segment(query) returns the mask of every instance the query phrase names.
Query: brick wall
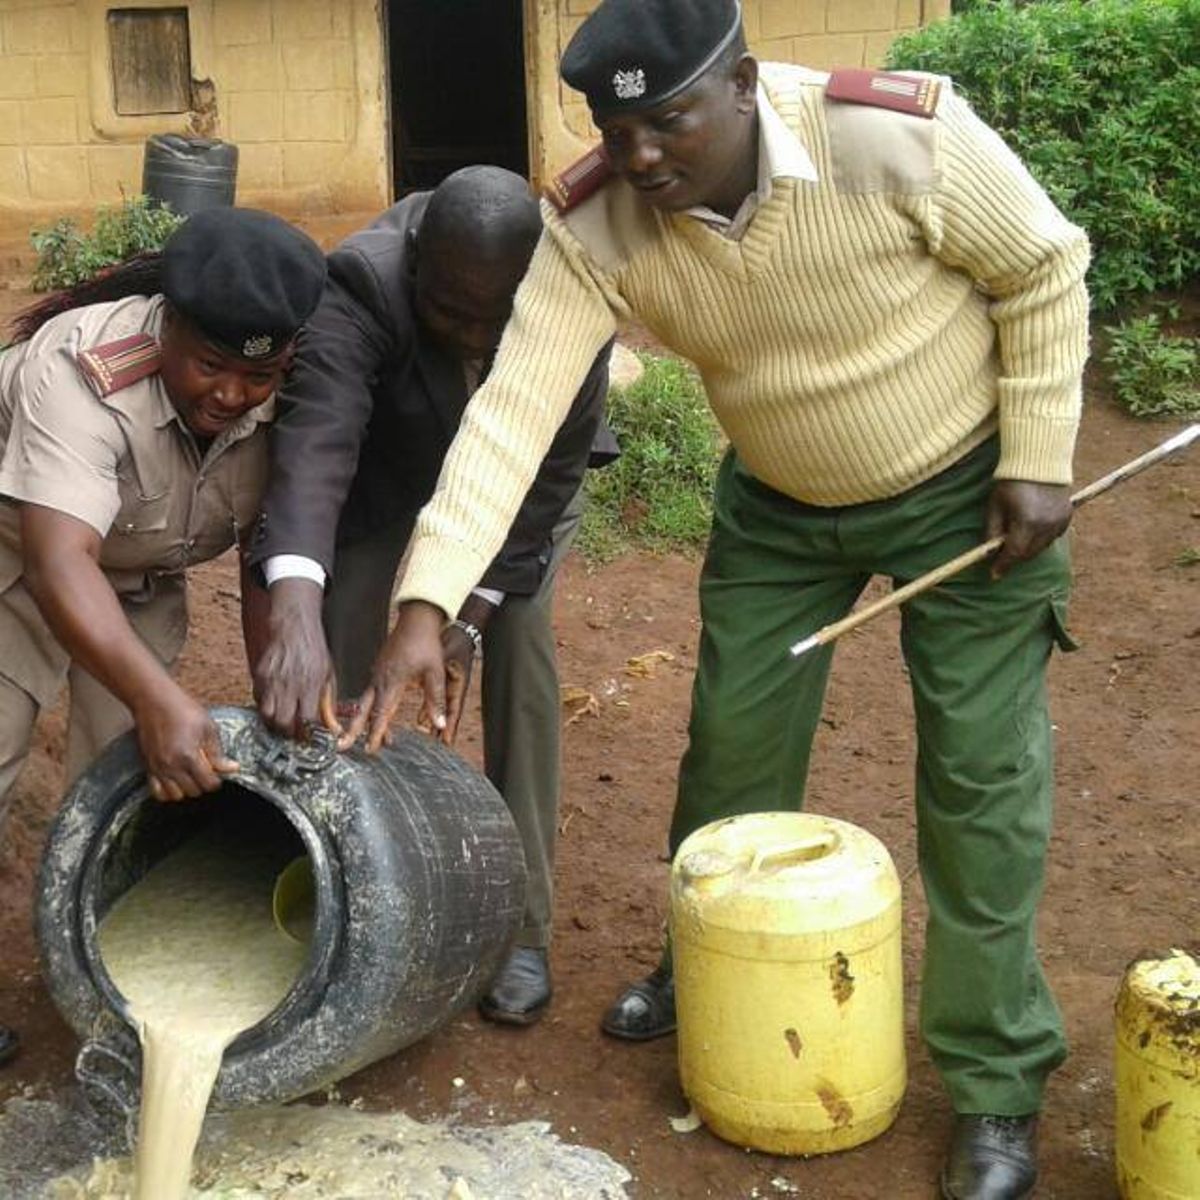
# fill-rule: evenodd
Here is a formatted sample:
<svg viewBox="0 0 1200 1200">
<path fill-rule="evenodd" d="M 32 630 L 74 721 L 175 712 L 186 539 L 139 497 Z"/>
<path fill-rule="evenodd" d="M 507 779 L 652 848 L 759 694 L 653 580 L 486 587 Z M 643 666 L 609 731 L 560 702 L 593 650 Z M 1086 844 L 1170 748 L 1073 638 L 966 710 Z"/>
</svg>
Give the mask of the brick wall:
<svg viewBox="0 0 1200 1200">
<path fill-rule="evenodd" d="M 762 60 L 794 62 L 822 70 L 835 66 L 879 66 L 897 33 L 949 16 L 950 0 L 743 0 L 744 23 L 751 52 Z M 583 98 L 560 83 L 560 102 L 567 127 L 576 137 L 590 143 L 596 139 Z M 558 0 L 558 43 L 560 52 L 588 13 L 594 9 L 600 0 Z"/>
<path fill-rule="evenodd" d="M 42 213 L 90 208 L 140 191 L 143 143 L 152 132 L 193 132 L 225 138 L 239 144 L 239 201 L 290 209 L 374 208 L 386 203 L 388 192 L 382 43 L 375 0 L 191 0 L 189 8 L 193 77 L 213 85 L 195 90 L 196 113 L 122 118 L 113 111 L 104 0 L 0 0 L 0 218 L 26 222 Z M 123 0 L 130 7 L 182 4 L 184 0 Z"/>
</svg>

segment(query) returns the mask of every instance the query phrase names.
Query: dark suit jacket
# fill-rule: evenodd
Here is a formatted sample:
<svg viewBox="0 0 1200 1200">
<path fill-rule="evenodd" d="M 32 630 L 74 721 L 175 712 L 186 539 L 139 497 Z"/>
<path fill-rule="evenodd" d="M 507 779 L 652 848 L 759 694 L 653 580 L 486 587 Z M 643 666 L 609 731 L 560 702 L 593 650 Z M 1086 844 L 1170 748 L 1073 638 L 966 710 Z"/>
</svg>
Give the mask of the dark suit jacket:
<svg viewBox="0 0 1200 1200">
<path fill-rule="evenodd" d="M 411 518 L 430 497 L 468 400 L 462 364 L 439 348 L 419 327 L 412 308 L 408 232 L 418 227 L 431 193 L 418 193 L 397 203 L 368 228 L 350 237 L 329 255 L 329 279 L 317 309 L 300 337 L 296 360 L 279 397 L 279 414 L 271 432 L 271 475 L 249 560 L 255 565 L 276 554 L 302 554 L 319 562 L 329 574 L 336 576 L 336 544 Z M 504 545 L 480 583 L 509 593 L 532 594 L 539 585 L 547 562 L 550 533 L 589 465 L 600 466 L 618 455 L 615 439 L 602 421 L 609 351 L 607 346 L 592 368 L 548 452 Z"/>
</svg>

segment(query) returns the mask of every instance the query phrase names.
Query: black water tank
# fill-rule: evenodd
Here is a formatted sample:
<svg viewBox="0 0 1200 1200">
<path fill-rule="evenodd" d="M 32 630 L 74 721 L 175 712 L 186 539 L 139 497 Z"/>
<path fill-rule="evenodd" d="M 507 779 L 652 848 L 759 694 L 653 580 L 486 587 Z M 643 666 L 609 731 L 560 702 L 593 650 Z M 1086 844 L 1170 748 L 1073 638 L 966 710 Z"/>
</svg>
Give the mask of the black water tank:
<svg viewBox="0 0 1200 1200">
<path fill-rule="evenodd" d="M 145 194 L 169 206 L 180 215 L 188 216 L 208 208 L 233 205 L 235 201 L 238 160 L 238 146 L 223 141 L 190 138 L 175 134 L 151 136 L 145 144 L 142 189 Z"/>
<path fill-rule="evenodd" d="M 315 885 L 315 914 L 309 956 L 291 990 L 275 1010 L 228 1047 L 212 1098 L 221 1107 L 286 1100 L 322 1087 L 425 1036 L 480 995 L 502 963 L 523 917 L 525 873 L 520 839 L 501 796 L 473 767 L 429 737 L 405 732 L 377 756 L 337 752 L 329 745 L 304 747 L 272 735 L 251 710 L 221 706 L 212 710 L 227 752 L 241 768 L 220 791 L 198 800 L 165 805 L 150 798 L 134 732 L 115 740 L 69 791 L 50 834 L 38 881 L 37 932 L 48 989 L 66 1020 L 87 1043 L 79 1071 L 86 1084 L 106 1073 L 126 1112 L 136 1104 L 140 1052 L 126 1005 L 104 968 L 97 944 L 97 927 L 115 900 L 166 855 L 216 822 L 277 852 L 278 866 L 307 854 Z"/>
</svg>

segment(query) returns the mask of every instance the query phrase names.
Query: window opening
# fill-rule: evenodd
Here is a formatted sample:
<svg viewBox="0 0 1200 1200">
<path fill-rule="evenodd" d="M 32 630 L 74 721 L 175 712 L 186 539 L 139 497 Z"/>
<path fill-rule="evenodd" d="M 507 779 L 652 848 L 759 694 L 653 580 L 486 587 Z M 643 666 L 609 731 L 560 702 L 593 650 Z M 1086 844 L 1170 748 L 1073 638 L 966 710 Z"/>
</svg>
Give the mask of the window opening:
<svg viewBox="0 0 1200 1200">
<path fill-rule="evenodd" d="M 192 109 L 190 43 L 187 7 L 157 7 L 153 8 L 119 8 L 107 10 L 107 24 L 116 112 L 123 116 L 184 113 Z"/>
</svg>

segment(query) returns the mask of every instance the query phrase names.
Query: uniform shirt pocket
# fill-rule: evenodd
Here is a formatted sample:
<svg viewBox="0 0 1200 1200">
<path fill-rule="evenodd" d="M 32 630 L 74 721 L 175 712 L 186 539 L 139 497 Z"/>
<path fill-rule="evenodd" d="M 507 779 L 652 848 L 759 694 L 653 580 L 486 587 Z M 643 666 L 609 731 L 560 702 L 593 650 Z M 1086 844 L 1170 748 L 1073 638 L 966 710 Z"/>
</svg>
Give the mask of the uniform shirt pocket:
<svg viewBox="0 0 1200 1200">
<path fill-rule="evenodd" d="M 112 532 L 128 536 L 161 531 L 167 527 L 170 514 L 170 490 L 165 481 L 150 479 L 143 482 L 135 471 L 123 468 L 119 474 L 118 483 L 120 498 L 120 508 L 112 524 Z"/>
<path fill-rule="evenodd" d="M 181 533 L 172 527 L 172 496 L 169 490 L 155 488 L 144 493 L 133 478 L 123 476 L 120 480 L 121 506 L 103 542 L 101 553 L 101 564 L 104 568 L 119 571 L 146 571 L 156 568 L 173 570 Z"/>
</svg>

